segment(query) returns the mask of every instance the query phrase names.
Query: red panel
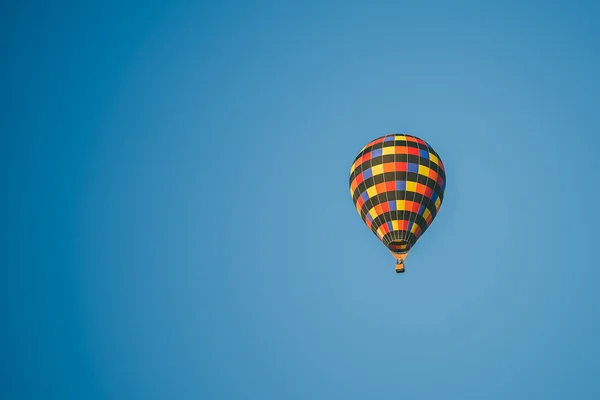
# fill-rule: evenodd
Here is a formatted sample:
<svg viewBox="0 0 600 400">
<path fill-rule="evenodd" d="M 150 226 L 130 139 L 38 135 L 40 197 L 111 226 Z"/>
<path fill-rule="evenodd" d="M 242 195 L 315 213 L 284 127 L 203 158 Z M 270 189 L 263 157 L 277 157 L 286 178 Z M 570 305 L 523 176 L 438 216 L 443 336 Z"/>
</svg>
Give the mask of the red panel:
<svg viewBox="0 0 600 400">
<path fill-rule="evenodd" d="M 421 205 L 419 203 L 415 202 L 414 201 L 412 210 L 414 213 L 418 213 L 419 210 Z"/>
<path fill-rule="evenodd" d="M 362 172 L 356 177 L 356 179 L 355 180 L 357 185 L 361 184 L 364 180 L 364 176 Z"/>
<path fill-rule="evenodd" d="M 431 188 L 427 187 L 426 187 L 424 195 L 427 198 L 431 198 L 432 194 L 433 194 L 433 190 Z"/>
<path fill-rule="evenodd" d="M 395 170 L 398 172 L 406 172 L 407 170 L 407 163 L 405 162 L 395 162 Z"/>
<path fill-rule="evenodd" d="M 418 148 L 408 147 L 407 148 L 407 153 L 409 154 L 416 155 L 420 155 L 420 152 Z"/>
<path fill-rule="evenodd" d="M 358 208 L 362 208 L 362 207 L 364 204 L 364 200 L 359 196 L 356 202 Z"/>
<path fill-rule="evenodd" d="M 385 202 L 380 204 L 380 208 L 383 213 L 388 212 L 389 212 L 389 206 L 387 202 Z"/>
<path fill-rule="evenodd" d="M 390 182 L 385 182 L 386 191 L 394 191 L 395 189 L 395 181 L 388 181 Z"/>
<path fill-rule="evenodd" d="M 427 146 L 426 142 L 418 138 L 415 138 L 415 140 L 416 142 L 421 144 Z"/>
</svg>

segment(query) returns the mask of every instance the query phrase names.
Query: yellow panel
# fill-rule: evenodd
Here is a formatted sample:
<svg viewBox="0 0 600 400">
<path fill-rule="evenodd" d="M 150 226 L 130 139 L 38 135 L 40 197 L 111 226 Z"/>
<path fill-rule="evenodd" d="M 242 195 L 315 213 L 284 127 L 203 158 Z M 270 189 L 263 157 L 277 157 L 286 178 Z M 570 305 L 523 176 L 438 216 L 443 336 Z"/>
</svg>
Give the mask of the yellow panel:
<svg viewBox="0 0 600 400">
<path fill-rule="evenodd" d="M 418 173 L 427 177 L 428 177 L 430 169 L 429 167 L 423 165 L 419 165 Z"/>
<path fill-rule="evenodd" d="M 387 147 L 383 147 L 382 154 L 383 155 L 388 155 L 395 154 L 395 147 L 393 146 L 389 146 Z"/>
<path fill-rule="evenodd" d="M 398 230 L 399 228 L 398 222 L 397 220 L 393 220 L 392 222 L 392 226 L 393 230 Z"/>
<path fill-rule="evenodd" d="M 439 166 L 439 160 L 434 154 L 430 153 L 429 154 L 430 160 Z"/>
<path fill-rule="evenodd" d="M 402 211 L 403 209 L 404 211 L 406 207 L 405 203 L 405 200 L 396 200 L 396 209 Z"/>
<path fill-rule="evenodd" d="M 383 173 L 383 165 L 381 164 L 376 165 L 371 167 L 372 174 L 373 176 L 378 175 Z"/>
<path fill-rule="evenodd" d="M 373 197 L 377 195 L 376 187 L 374 186 L 372 186 L 367 189 L 368 196 L 369 198 Z"/>
<path fill-rule="evenodd" d="M 407 191 L 416 192 L 416 182 L 407 181 L 406 184 L 406 189 Z"/>
<path fill-rule="evenodd" d="M 437 210 L 439 210 L 440 202 L 441 202 L 439 197 L 438 197 L 435 202 L 436 211 Z"/>
<path fill-rule="evenodd" d="M 372 208 L 373 209 L 369 210 L 369 213 L 368 214 L 374 219 L 378 216 L 376 212 L 375 208 Z"/>
<path fill-rule="evenodd" d="M 430 213 L 429 209 L 427 208 L 425 208 L 425 210 L 423 214 L 423 218 L 426 219 L 429 217 Z"/>
<path fill-rule="evenodd" d="M 416 234 L 416 232 L 419 227 L 416 223 L 414 223 L 411 229 L 411 233 Z"/>
</svg>

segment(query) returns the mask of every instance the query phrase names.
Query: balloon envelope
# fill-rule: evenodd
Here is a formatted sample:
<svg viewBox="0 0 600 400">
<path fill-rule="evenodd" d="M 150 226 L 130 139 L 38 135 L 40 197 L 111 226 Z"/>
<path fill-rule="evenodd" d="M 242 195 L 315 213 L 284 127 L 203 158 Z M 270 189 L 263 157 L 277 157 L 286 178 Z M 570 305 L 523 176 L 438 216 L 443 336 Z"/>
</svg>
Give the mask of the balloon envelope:
<svg viewBox="0 0 600 400">
<path fill-rule="evenodd" d="M 372 141 L 365 146 L 355 158 L 350 171 L 350 192 L 357 211 L 367 226 L 395 256 L 407 254 L 421 236 L 428 228 L 436 216 L 442 203 L 446 184 L 445 169 L 440 157 L 434 149 L 422 139 L 406 134 L 388 134 Z"/>
</svg>

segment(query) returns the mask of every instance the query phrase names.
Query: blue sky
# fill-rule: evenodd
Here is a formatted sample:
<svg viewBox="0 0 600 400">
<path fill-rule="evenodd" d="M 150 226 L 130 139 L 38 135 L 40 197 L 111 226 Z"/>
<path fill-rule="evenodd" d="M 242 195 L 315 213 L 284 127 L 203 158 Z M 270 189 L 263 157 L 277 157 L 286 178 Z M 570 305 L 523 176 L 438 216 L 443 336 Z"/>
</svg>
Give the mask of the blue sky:
<svg viewBox="0 0 600 400">
<path fill-rule="evenodd" d="M 506 399 L 594 399 L 600 396 L 598 267 L 595 260 L 599 169 L 597 163 L 600 87 L 600 5 L 590 2 L 415 2 L 100 2 L 78 3 L 4 2 L 1 14 L 0 174 L 3 182 L 0 233 L 2 342 L 0 397 L 10 399 Z M 356 153 L 369 141 L 388 132 L 407 132 L 427 140 L 441 156 L 447 169 L 446 196 L 439 215 L 407 259 L 407 273 L 396 275 L 393 258 L 359 219 L 348 192 L 348 172 Z"/>
</svg>

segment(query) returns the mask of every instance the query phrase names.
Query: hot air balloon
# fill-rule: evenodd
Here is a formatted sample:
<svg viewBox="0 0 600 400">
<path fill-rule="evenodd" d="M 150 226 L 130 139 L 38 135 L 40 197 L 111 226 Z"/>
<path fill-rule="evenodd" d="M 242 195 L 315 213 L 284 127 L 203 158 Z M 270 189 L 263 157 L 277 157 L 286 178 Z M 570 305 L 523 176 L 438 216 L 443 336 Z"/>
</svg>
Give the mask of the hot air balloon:
<svg viewBox="0 0 600 400">
<path fill-rule="evenodd" d="M 393 133 L 377 138 L 366 145 L 355 158 L 350 171 L 350 191 L 354 205 L 360 216 L 367 226 L 389 250 L 396 260 L 396 273 L 404 272 L 404 262 L 410 250 L 431 224 L 438 213 L 443 200 L 446 183 L 445 170 L 440 156 L 430 145 L 420 138 L 407 134 L 399 134 Z"/>
</svg>

